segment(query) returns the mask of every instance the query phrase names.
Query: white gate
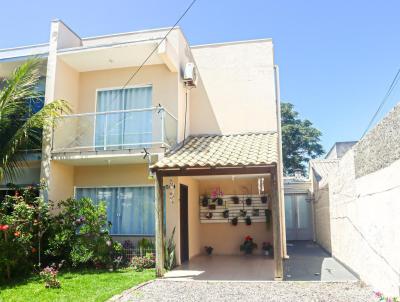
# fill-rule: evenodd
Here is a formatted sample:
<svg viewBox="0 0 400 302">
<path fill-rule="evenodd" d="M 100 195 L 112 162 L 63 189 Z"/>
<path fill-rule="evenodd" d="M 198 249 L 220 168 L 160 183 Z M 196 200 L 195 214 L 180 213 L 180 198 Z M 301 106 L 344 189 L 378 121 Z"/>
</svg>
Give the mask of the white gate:
<svg viewBox="0 0 400 302">
<path fill-rule="evenodd" d="M 307 194 L 285 194 L 285 207 L 286 229 L 286 240 L 312 240 L 313 238 L 312 206 Z"/>
</svg>

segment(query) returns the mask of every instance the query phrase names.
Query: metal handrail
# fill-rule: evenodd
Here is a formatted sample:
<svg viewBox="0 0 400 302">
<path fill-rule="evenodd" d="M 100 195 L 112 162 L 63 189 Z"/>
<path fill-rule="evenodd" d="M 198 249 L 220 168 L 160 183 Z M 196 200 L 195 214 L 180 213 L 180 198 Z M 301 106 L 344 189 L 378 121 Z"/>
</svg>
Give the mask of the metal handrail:
<svg viewBox="0 0 400 302">
<path fill-rule="evenodd" d="M 94 116 L 112 114 L 124 113 L 137 112 L 151 111 L 160 110 L 164 111 L 170 115 L 171 117 L 177 121 L 177 118 L 172 114 L 165 108 L 161 106 L 157 106 L 157 107 L 144 108 L 136 109 L 120 110 L 108 111 L 97 112 L 81 113 L 65 115 L 60 116 L 60 118 L 70 118 L 84 116 Z"/>
</svg>

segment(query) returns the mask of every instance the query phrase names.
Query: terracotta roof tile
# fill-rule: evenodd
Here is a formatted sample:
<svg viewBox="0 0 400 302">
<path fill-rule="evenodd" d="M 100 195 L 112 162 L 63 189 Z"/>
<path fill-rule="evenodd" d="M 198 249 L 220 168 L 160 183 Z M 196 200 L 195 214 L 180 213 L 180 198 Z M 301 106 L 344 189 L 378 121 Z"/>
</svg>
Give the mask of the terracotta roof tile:
<svg viewBox="0 0 400 302">
<path fill-rule="evenodd" d="M 212 135 L 192 136 L 186 139 L 185 144 L 181 144 L 166 154 L 165 157 L 151 167 L 152 169 L 165 168 L 173 168 L 198 167 L 205 166 L 209 167 L 222 166 L 240 166 L 270 164 L 277 163 L 278 159 L 278 136 L 276 132 L 270 132 L 266 133 L 237 134 L 231 135 Z"/>
</svg>

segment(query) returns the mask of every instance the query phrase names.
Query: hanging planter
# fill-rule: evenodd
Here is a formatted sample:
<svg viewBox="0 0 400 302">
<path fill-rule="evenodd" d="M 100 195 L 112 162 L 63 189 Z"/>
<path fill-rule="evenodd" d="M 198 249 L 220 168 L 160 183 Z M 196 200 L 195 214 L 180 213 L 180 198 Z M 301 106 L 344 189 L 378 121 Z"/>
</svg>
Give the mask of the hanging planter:
<svg viewBox="0 0 400 302">
<path fill-rule="evenodd" d="M 231 221 L 231 223 L 234 227 L 235 226 L 238 224 L 238 217 L 234 217 Z"/>
<path fill-rule="evenodd" d="M 242 217 L 246 217 L 247 211 L 242 209 L 240 211 L 240 216 Z"/>
<path fill-rule="evenodd" d="M 249 196 L 248 199 L 247 197 L 245 201 L 247 206 L 250 206 L 252 204 L 252 200 Z"/>
<path fill-rule="evenodd" d="M 252 216 L 256 217 L 259 216 L 259 209 L 253 209 L 252 214 Z"/>
<path fill-rule="evenodd" d="M 234 204 L 239 204 L 239 197 L 237 196 L 232 196 L 231 199 L 232 200 Z"/>
<path fill-rule="evenodd" d="M 205 195 L 202 199 L 202 205 L 203 207 L 207 207 L 208 206 L 209 198 L 206 196 Z"/>
<path fill-rule="evenodd" d="M 218 197 L 216 201 L 217 201 L 217 205 L 220 206 L 224 205 L 223 204 L 223 199 L 220 197 Z"/>
<path fill-rule="evenodd" d="M 209 204 L 208 207 L 208 209 L 213 210 L 217 209 L 216 208 L 216 204 Z"/>
<path fill-rule="evenodd" d="M 266 195 L 264 195 L 260 197 L 262 203 L 265 204 L 268 202 L 268 196 Z"/>
<path fill-rule="evenodd" d="M 205 216 L 207 219 L 211 219 L 213 217 L 213 213 L 209 212 L 208 213 L 207 212 Z"/>
<path fill-rule="evenodd" d="M 272 211 L 269 209 L 265 209 L 265 213 L 266 221 L 267 229 L 270 229 L 271 225 L 272 217 Z"/>
<path fill-rule="evenodd" d="M 251 217 L 249 216 L 247 216 L 245 220 L 246 225 L 251 225 L 252 223 Z"/>
<path fill-rule="evenodd" d="M 222 214 L 224 218 L 229 218 L 229 210 L 227 210 L 223 211 L 223 214 Z"/>
</svg>

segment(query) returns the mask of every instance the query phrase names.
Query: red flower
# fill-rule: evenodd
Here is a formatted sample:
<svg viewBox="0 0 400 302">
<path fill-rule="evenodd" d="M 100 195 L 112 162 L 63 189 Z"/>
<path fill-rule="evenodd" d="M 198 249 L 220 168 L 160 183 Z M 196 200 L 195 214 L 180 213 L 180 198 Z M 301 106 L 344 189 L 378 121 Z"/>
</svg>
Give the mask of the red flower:
<svg viewBox="0 0 400 302">
<path fill-rule="evenodd" d="M 19 237 L 21 234 L 21 232 L 17 231 L 14 233 L 15 237 Z"/>
<path fill-rule="evenodd" d="M 7 231 L 9 228 L 9 226 L 7 225 L 0 225 L 0 230 L 5 231 Z"/>
<path fill-rule="evenodd" d="M 252 241 L 253 240 L 251 236 L 247 235 L 245 238 L 245 241 Z"/>
</svg>

